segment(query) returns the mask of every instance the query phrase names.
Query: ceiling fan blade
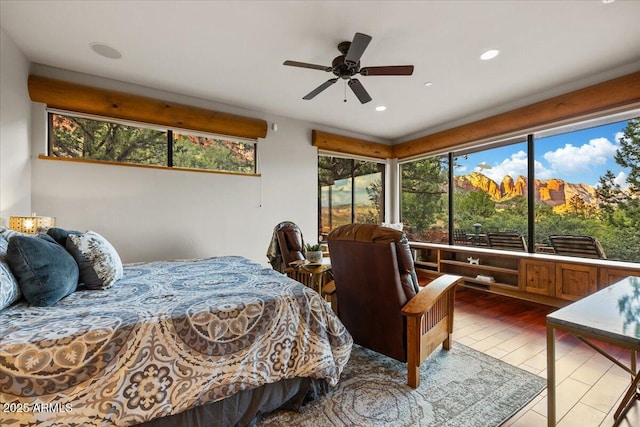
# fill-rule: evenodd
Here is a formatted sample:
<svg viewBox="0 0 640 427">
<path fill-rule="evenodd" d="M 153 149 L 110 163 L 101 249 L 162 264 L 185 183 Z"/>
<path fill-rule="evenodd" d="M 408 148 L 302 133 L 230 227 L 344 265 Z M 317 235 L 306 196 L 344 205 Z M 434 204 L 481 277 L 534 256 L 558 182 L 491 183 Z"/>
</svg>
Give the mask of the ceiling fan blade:
<svg viewBox="0 0 640 427">
<path fill-rule="evenodd" d="M 354 38 L 350 46 L 345 58 L 345 64 L 351 67 L 356 65 L 360 60 L 360 59 L 372 38 L 371 36 L 365 34 L 359 33 L 355 33 Z"/>
<path fill-rule="evenodd" d="M 358 79 L 350 79 L 348 83 L 349 86 L 361 103 L 364 104 L 372 100 L 372 99 Z"/>
<path fill-rule="evenodd" d="M 400 66 L 383 66 L 365 67 L 360 70 L 360 74 L 364 76 L 376 76 L 412 75 L 414 69 L 414 65 L 404 65 Z"/>
<path fill-rule="evenodd" d="M 334 79 L 330 79 L 322 84 L 302 98 L 305 100 L 310 100 L 314 98 L 317 95 L 329 87 L 337 82 L 338 78 L 332 78 Z"/>
<path fill-rule="evenodd" d="M 332 67 L 325 66 L 294 61 L 293 61 L 288 60 L 283 63 L 283 65 L 292 66 L 303 68 L 314 69 L 318 70 L 327 71 L 327 72 L 332 70 Z"/>
</svg>

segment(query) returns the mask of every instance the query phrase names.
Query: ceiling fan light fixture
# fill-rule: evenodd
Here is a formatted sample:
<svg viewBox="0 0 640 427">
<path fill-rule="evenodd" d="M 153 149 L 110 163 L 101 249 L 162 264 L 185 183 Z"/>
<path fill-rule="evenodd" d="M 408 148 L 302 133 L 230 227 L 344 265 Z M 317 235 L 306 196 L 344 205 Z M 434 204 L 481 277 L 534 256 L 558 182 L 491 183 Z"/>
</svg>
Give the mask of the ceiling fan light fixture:
<svg viewBox="0 0 640 427">
<path fill-rule="evenodd" d="M 498 49 L 491 49 L 484 52 L 480 55 L 480 59 L 485 61 L 490 60 L 498 56 L 500 52 Z"/>
</svg>

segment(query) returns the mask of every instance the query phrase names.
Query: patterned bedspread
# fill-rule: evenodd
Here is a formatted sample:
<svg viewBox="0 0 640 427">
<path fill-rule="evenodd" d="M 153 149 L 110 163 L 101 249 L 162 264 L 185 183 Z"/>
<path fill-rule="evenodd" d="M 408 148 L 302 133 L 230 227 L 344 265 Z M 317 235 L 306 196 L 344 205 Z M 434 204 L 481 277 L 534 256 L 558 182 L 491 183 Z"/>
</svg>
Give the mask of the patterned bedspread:
<svg viewBox="0 0 640 427">
<path fill-rule="evenodd" d="M 352 338 L 325 302 L 316 292 L 278 273 L 240 257 L 220 257 L 193 261 L 165 261 L 126 266 L 124 278 L 106 291 L 77 291 L 51 307 L 33 307 L 20 303 L 0 312 L 0 426 L 46 425 L 51 426 L 124 426 L 183 411 L 191 407 L 225 398 L 239 391 L 293 377 L 323 378 L 331 385 L 335 385 L 350 355 Z"/>
</svg>

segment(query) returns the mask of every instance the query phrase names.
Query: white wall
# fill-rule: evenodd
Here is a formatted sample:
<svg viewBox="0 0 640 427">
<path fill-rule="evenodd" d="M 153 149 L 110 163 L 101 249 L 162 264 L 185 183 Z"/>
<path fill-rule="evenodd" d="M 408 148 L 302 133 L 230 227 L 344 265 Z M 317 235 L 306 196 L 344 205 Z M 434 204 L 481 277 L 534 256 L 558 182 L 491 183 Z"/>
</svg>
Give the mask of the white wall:
<svg viewBox="0 0 640 427">
<path fill-rule="evenodd" d="M 29 62 L 6 33 L 0 27 L 0 225 L 7 225 L 9 215 L 27 215 L 31 213 L 31 172 L 29 158 L 30 154 L 31 104 L 29 100 L 27 89 L 27 80 L 29 68 Z"/>
<path fill-rule="evenodd" d="M 300 226 L 307 242 L 315 242 L 317 237 L 317 149 L 311 145 L 311 128 L 337 132 L 341 131 L 295 120 L 242 110 L 180 95 L 33 64 L 31 73 L 207 108 L 278 122 L 278 132 L 270 130 L 267 137 L 259 142 L 259 166 L 261 177 L 254 177 L 89 164 L 39 159 L 36 155 L 46 153 L 46 116 L 43 104 L 33 104 L 32 207 L 37 213 L 56 217 L 58 226 L 80 230 L 91 229 L 103 234 L 116 248 L 125 262 L 227 255 L 241 255 L 266 265 L 266 251 L 273 228 L 279 221 L 292 220 Z"/>
</svg>

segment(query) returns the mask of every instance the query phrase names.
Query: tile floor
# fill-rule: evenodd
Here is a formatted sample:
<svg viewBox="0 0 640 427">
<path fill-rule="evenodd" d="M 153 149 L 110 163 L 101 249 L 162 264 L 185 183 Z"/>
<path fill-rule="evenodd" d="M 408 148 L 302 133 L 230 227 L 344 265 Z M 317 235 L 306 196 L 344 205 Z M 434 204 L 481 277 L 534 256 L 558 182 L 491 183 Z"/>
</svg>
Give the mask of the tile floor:
<svg viewBox="0 0 640 427">
<path fill-rule="evenodd" d="M 457 291 L 455 319 L 454 340 L 511 364 L 546 378 L 546 335 L 545 316 L 556 308 L 464 288 Z M 606 358 L 568 334 L 558 333 L 556 339 L 557 401 L 557 427 L 597 427 L 614 426 L 613 415 L 630 381 L 630 375 Z M 547 427 L 547 389 L 505 423 L 504 427 Z M 640 426 L 640 402 L 636 401 L 617 425 L 621 427 Z M 629 365 L 630 352 L 611 345 L 603 344 L 604 348 L 617 359 Z"/>
</svg>

